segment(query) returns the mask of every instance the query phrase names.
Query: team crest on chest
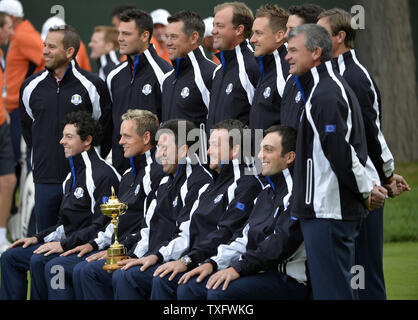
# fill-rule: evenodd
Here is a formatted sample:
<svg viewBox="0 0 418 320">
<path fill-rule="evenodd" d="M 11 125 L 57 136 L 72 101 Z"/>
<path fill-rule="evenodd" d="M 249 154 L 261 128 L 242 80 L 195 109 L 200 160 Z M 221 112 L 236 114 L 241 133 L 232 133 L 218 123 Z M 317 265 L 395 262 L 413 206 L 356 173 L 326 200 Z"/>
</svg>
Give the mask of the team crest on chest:
<svg viewBox="0 0 418 320">
<path fill-rule="evenodd" d="M 78 94 L 74 94 L 71 98 L 71 103 L 75 105 L 76 106 L 77 106 L 82 103 L 82 99 L 80 95 Z"/>
<path fill-rule="evenodd" d="M 78 199 L 82 198 L 84 194 L 84 192 L 83 188 L 79 187 L 77 188 L 76 188 L 74 192 L 74 196 Z"/>
<path fill-rule="evenodd" d="M 152 92 L 152 86 L 149 84 L 147 84 L 143 86 L 142 93 L 147 96 L 148 95 Z"/>
<path fill-rule="evenodd" d="M 301 94 L 299 90 L 295 98 L 296 103 L 299 103 L 301 99 Z"/>
<path fill-rule="evenodd" d="M 232 91 L 233 89 L 233 84 L 231 83 L 229 83 L 226 88 L 226 92 L 228 96 Z"/>
<path fill-rule="evenodd" d="M 269 96 L 270 98 L 271 93 L 271 89 L 270 87 L 266 87 L 263 94 L 263 95 L 266 100 Z"/>
<path fill-rule="evenodd" d="M 184 87 L 181 92 L 181 97 L 184 99 L 188 97 L 190 93 L 190 91 L 188 87 Z"/>
</svg>

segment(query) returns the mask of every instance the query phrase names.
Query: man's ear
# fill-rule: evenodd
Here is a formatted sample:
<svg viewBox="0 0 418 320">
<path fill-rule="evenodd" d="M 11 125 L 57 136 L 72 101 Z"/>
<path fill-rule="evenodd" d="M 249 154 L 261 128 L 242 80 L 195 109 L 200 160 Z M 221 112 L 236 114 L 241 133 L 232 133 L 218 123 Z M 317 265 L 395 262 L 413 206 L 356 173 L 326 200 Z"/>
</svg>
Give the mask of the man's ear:
<svg viewBox="0 0 418 320">
<path fill-rule="evenodd" d="M 141 41 L 145 42 L 143 43 L 147 42 L 147 44 L 150 40 L 150 35 L 149 31 L 145 30 L 140 36 Z"/>
<path fill-rule="evenodd" d="M 188 148 L 187 144 L 185 144 L 180 147 L 179 148 L 178 153 L 179 159 L 186 158 L 188 155 Z"/>
<path fill-rule="evenodd" d="M 86 150 L 92 147 L 92 143 L 93 139 L 91 135 L 88 135 L 84 141 L 83 142 L 83 143 L 85 147 L 84 149 Z"/>
<path fill-rule="evenodd" d="M 314 61 L 321 61 L 322 53 L 322 49 L 318 47 L 313 50 L 315 51 L 312 51 L 312 57 Z"/>
<path fill-rule="evenodd" d="M 145 145 L 147 145 L 151 143 L 151 135 L 149 131 L 146 131 L 142 136 L 143 141 Z"/>
<path fill-rule="evenodd" d="M 71 60 L 72 58 L 72 56 L 74 59 L 75 57 L 76 56 L 73 57 L 74 53 L 75 51 L 74 47 L 70 47 L 65 50 L 67 60 Z"/>
<path fill-rule="evenodd" d="M 244 25 L 241 24 L 239 25 L 235 28 L 236 32 L 235 30 L 237 36 L 244 36 Z"/>
<path fill-rule="evenodd" d="M 291 151 L 285 154 L 286 163 L 288 166 L 288 167 L 292 165 L 293 164 L 295 160 L 296 154 L 294 151 Z"/>
<path fill-rule="evenodd" d="M 190 37 L 191 39 L 191 43 L 194 45 L 199 43 L 199 33 L 196 31 L 194 31 Z"/>
<path fill-rule="evenodd" d="M 241 148 L 239 144 L 237 144 L 231 149 L 232 153 L 232 159 L 239 159 L 240 153 Z"/>
<path fill-rule="evenodd" d="M 346 36 L 346 32 L 342 30 L 340 30 L 337 35 L 337 40 L 339 44 L 343 44 L 345 42 Z"/>
</svg>

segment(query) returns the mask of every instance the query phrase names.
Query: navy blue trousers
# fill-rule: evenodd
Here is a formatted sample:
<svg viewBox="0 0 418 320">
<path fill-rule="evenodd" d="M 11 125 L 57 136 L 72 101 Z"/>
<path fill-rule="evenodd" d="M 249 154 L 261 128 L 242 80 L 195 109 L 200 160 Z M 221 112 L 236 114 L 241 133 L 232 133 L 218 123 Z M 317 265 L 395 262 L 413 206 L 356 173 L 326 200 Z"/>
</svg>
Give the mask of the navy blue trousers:
<svg viewBox="0 0 418 320">
<path fill-rule="evenodd" d="M 362 221 L 360 232 L 355 242 L 355 248 L 356 252 L 355 257 L 356 265 L 360 265 L 364 268 L 365 274 L 364 289 L 358 289 L 359 300 L 386 300 L 386 293 L 383 266 L 383 212 L 384 208 L 383 207 L 370 212 L 367 218 Z"/>
<path fill-rule="evenodd" d="M 222 289 L 223 283 L 215 290 L 206 290 L 206 284 L 209 276 L 200 283 L 195 282 L 196 277 L 189 280 L 188 283 L 179 285 L 177 291 L 177 296 L 178 300 L 264 300 L 303 300 L 309 298 L 309 289 L 306 285 L 299 283 L 292 278 L 284 274 L 274 271 L 266 271 L 266 272 L 248 276 L 241 277 L 229 283 L 228 287 L 224 292 Z"/>
<path fill-rule="evenodd" d="M 312 288 L 313 298 L 319 300 L 331 300 L 342 299 L 347 300 L 354 299 L 358 299 L 357 290 L 352 289 L 351 282 L 353 275 L 350 270 L 355 264 L 355 240 L 360 230 L 361 220 L 351 221 L 346 221 L 330 219 L 300 219 L 307 255 L 308 267 Z"/>
<path fill-rule="evenodd" d="M 36 227 L 37 232 L 39 232 L 57 224 L 59 210 L 62 199 L 63 193 L 62 184 L 41 184 L 35 183 L 35 205 Z"/>
<path fill-rule="evenodd" d="M 83 296 L 78 287 L 73 287 L 73 273 L 75 266 L 85 260 L 89 256 L 97 252 L 91 252 L 80 258 L 75 254 L 68 256 L 60 256 L 56 257 L 51 260 L 46 264 L 44 269 L 45 277 L 48 293 L 48 300 L 65 300 L 82 299 Z M 53 282 L 57 272 L 57 267 L 64 272 L 64 280 L 63 282 L 64 286 L 58 286 L 52 287 Z"/>
<path fill-rule="evenodd" d="M 152 290 L 153 278 L 154 280 L 153 274 L 160 264 L 158 264 L 148 268 L 147 270 L 143 271 L 139 270 L 141 266 L 136 266 L 132 267 L 127 270 L 122 270 L 120 269 L 114 272 L 112 280 L 114 295 L 116 300 L 149 300 Z"/>
<path fill-rule="evenodd" d="M 170 281 L 168 280 L 171 274 L 167 275 L 162 278 L 158 276 L 153 278 L 152 285 L 151 300 L 177 300 L 177 294 L 178 282 L 184 273 L 179 273 Z"/>
<path fill-rule="evenodd" d="M 103 266 L 106 262 L 106 258 L 90 262 L 84 261 L 78 264 L 77 265 L 73 273 L 73 286 L 76 288 L 81 288 L 82 295 L 82 299 L 91 300 L 113 300 L 114 298 L 112 284 L 112 273 L 107 271 L 103 270 Z"/>
<path fill-rule="evenodd" d="M 48 256 L 45 256 L 41 254 L 33 254 L 33 251 L 37 249 L 42 244 L 38 244 L 27 247 L 29 248 L 18 247 L 5 251 L 1 257 L 1 278 L 0 300 L 25 300 L 27 293 L 27 270 L 30 270 L 31 280 L 31 285 L 30 296 L 31 300 L 43 300 L 48 298 L 47 293 L 47 288 L 44 273 L 45 264 L 49 261 L 58 256 L 58 254 L 52 254 Z"/>
</svg>

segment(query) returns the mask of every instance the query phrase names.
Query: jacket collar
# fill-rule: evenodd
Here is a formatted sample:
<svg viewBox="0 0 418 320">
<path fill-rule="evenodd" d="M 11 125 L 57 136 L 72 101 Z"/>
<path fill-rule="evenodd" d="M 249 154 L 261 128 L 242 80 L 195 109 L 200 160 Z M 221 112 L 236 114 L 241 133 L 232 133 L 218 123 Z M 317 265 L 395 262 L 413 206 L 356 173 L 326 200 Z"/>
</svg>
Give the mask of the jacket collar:
<svg viewBox="0 0 418 320">
<path fill-rule="evenodd" d="M 134 73 L 133 74 L 135 75 L 137 71 L 141 69 L 141 67 L 145 66 L 145 65 L 149 64 L 148 57 L 147 59 L 147 54 L 155 55 L 156 53 L 155 49 L 151 43 L 148 48 L 143 52 L 139 54 L 135 55 L 133 59 L 128 54 L 127 59 L 128 63 L 131 68 L 133 68 Z"/>
<path fill-rule="evenodd" d="M 231 50 L 224 50 L 219 52 L 215 54 L 221 62 L 222 66 L 224 70 L 232 60 L 236 59 L 236 52 L 237 50 L 244 51 L 249 50 L 248 45 L 249 47 L 249 43 L 247 39 L 245 39 L 233 49 Z"/>
<path fill-rule="evenodd" d="M 178 58 L 177 59 L 172 61 L 172 64 L 175 71 L 175 75 L 177 79 L 179 75 L 179 74 L 185 70 L 186 70 L 192 66 L 192 60 L 201 60 L 203 56 L 202 50 L 203 50 L 200 45 L 199 47 L 192 51 L 188 53 L 186 57 Z"/>
<path fill-rule="evenodd" d="M 135 156 L 129 158 L 130 162 L 130 167 L 131 167 L 134 178 L 135 180 L 137 175 L 137 174 L 141 169 L 146 167 L 147 166 L 149 161 L 154 159 L 155 150 L 156 148 L 155 147 L 151 149 L 142 154 Z"/>
</svg>

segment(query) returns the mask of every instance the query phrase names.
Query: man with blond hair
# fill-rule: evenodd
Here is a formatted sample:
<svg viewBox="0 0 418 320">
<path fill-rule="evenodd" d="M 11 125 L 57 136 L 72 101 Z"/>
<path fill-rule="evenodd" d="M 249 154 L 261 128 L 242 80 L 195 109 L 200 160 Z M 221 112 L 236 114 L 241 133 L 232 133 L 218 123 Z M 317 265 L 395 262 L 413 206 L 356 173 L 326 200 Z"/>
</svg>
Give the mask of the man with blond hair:
<svg viewBox="0 0 418 320">
<path fill-rule="evenodd" d="M 214 71 L 206 129 L 208 134 L 214 124 L 226 119 L 236 119 L 241 121 L 244 125 L 248 125 L 250 110 L 253 100 L 255 88 L 259 79 L 260 74 L 256 60 L 252 49 L 248 41 L 251 35 L 251 30 L 254 18 L 251 10 L 243 2 L 226 2 L 215 7 L 214 12 L 214 27 L 212 31 L 214 38 L 214 48 L 221 51 L 215 55 L 220 59 L 221 63 Z"/>
<path fill-rule="evenodd" d="M 114 28 L 110 26 L 97 26 L 95 28 L 90 41 L 88 45 L 91 49 L 90 58 L 97 60 L 98 68 L 98 74 L 101 79 L 106 80 L 107 75 L 112 71 L 119 62 L 116 52 L 119 48 L 118 39 L 118 31 Z"/>
</svg>

